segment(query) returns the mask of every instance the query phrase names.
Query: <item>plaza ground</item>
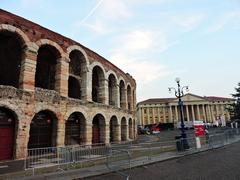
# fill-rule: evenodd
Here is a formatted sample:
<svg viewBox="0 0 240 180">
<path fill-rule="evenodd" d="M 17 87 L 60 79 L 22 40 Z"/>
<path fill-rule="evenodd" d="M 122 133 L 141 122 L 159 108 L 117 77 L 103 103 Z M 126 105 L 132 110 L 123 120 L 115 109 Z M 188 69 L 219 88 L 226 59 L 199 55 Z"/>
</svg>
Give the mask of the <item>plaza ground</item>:
<svg viewBox="0 0 240 180">
<path fill-rule="evenodd" d="M 240 173 L 239 169 L 240 165 L 240 157 L 239 152 L 240 146 L 240 142 L 238 142 L 218 149 L 212 150 L 175 159 L 135 168 L 130 171 L 130 179 L 133 180 L 154 180 L 158 179 L 165 180 L 227 180 L 240 180 Z M 103 179 L 106 180 L 110 179 L 119 180 L 124 179 L 123 177 L 115 173 L 105 175 L 91 178 L 88 180 L 99 180 Z"/>
</svg>

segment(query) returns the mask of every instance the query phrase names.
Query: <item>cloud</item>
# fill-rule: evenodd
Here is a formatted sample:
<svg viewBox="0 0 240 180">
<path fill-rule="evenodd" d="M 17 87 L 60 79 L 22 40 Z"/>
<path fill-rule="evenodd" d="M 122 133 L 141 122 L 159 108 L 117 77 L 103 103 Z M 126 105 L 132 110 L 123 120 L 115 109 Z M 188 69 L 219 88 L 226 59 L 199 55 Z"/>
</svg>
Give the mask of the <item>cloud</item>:
<svg viewBox="0 0 240 180">
<path fill-rule="evenodd" d="M 233 12 L 228 12 L 226 13 L 221 17 L 220 18 L 217 23 L 216 23 L 208 28 L 207 28 L 206 32 L 209 33 L 216 32 L 222 29 L 226 26 L 228 25 L 226 24 L 232 23 L 234 24 L 235 23 L 239 25 L 240 23 L 240 11 L 231 11 Z"/>
<path fill-rule="evenodd" d="M 128 55 L 134 54 L 136 57 L 136 53 L 138 55 L 144 54 L 151 53 L 155 51 L 162 52 L 168 49 L 172 44 L 168 43 L 168 37 L 166 33 L 160 30 L 146 30 L 138 29 L 129 32 L 125 34 L 118 36 L 115 40 L 115 44 L 117 44 L 117 47 L 113 49 L 113 52 L 129 54 Z"/>
<path fill-rule="evenodd" d="M 173 22 L 174 22 L 181 27 L 184 28 L 185 31 L 190 31 L 199 25 L 202 20 L 204 19 L 205 15 L 201 14 L 197 14 L 195 15 L 186 15 L 180 16 L 182 15 L 174 16 L 172 18 Z"/>
<path fill-rule="evenodd" d="M 112 64 L 113 63 L 119 67 L 119 68 L 123 69 L 127 72 L 131 72 L 130 74 L 136 79 L 137 83 L 141 86 L 149 83 L 154 81 L 155 80 L 166 76 L 172 73 L 163 65 L 156 61 L 150 61 L 146 59 L 134 59 L 133 57 L 129 57 L 123 54 L 115 54 L 108 58 L 111 60 Z"/>
</svg>

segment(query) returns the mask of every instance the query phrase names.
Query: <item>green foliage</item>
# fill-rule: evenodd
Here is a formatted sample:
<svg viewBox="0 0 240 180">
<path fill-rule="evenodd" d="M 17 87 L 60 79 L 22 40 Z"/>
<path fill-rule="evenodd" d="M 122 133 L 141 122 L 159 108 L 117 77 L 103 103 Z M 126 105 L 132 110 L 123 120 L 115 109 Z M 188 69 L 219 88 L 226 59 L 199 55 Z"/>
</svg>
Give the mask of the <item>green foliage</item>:
<svg viewBox="0 0 240 180">
<path fill-rule="evenodd" d="M 229 113 L 230 111 L 231 119 L 240 119 L 240 81 L 238 84 L 238 87 L 235 88 L 236 92 L 237 93 L 233 94 L 232 95 L 235 100 L 235 103 L 231 105 L 228 109 Z"/>
</svg>

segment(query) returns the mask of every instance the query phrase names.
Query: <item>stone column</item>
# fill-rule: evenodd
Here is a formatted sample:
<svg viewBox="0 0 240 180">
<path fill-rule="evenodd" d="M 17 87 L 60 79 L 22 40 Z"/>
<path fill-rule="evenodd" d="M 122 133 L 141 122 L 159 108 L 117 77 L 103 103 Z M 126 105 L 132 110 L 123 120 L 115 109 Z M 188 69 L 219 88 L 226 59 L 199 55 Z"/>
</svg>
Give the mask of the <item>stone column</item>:
<svg viewBox="0 0 240 180">
<path fill-rule="evenodd" d="M 57 119 L 58 119 L 56 123 L 56 132 L 53 132 L 57 134 L 52 136 L 54 137 L 55 136 L 56 136 L 55 139 L 56 137 L 56 142 L 55 146 L 64 146 L 65 144 L 65 121 L 64 116 L 60 113 L 55 114 L 57 115 Z M 52 142 L 54 142 L 53 140 Z"/>
<path fill-rule="evenodd" d="M 150 119 L 149 108 L 151 107 L 147 107 L 147 124 L 150 124 Z"/>
<path fill-rule="evenodd" d="M 180 121 L 179 120 L 178 113 L 178 106 L 175 106 L 175 112 L 176 122 Z"/>
<path fill-rule="evenodd" d="M 118 90 L 120 90 L 118 85 L 116 83 L 115 87 L 116 85 L 116 98 L 115 96 L 116 105 L 115 106 L 119 108 L 120 108 L 120 91 Z"/>
<path fill-rule="evenodd" d="M 195 121 L 195 114 L 193 105 L 191 105 L 191 109 L 193 121 Z"/>
<path fill-rule="evenodd" d="M 163 107 L 163 122 L 166 123 L 166 118 L 165 107 Z"/>
<path fill-rule="evenodd" d="M 170 121 L 174 122 L 172 115 L 172 108 L 170 104 L 169 109 L 169 122 L 172 122 Z"/>
<path fill-rule="evenodd" d="M 110 135 L 109 137 L 110 134 L 109 129 L 109 125 L 100 125 L 100 142 L 103 143 L 108 144 L 110 141 Z"/>
<path fill-rule="evenodd" d="M 62 57 L 57 60 L 56 70 L 55 79 L 55 89 L 61 96 L 68 97 L 68 87 L 69 67 L 69 59 L 66 57 Z"/>
<path fill-rule="evenodd" d="M 184 106 L 186 107 L 187 119 L 188 123 L 190 121 L 189 110 L 188 109 L 188 105 Z"/>
<path fill-rule="evenodd" d="M 202 104 L 202 108 L 204 119 L 207 123 L 207 119 L 205 109 L 204 104 Z"/>
<path fill-rule="evenodd" d="M 123 94 L 125 101 L 124 100 L 125 105 L 125 109 L 128 109 L 128 102 L 127 93 L 127 89 L 125 87 L 124 92 L 124 96 Z"/>
<path fill-rule="evenodd" d="M 145 125 L 144 118 L 145 117 L 144 114 L 144 109 L 145 108 L 141 107 L 141 124 L 142 126 Z"/>
<path fill-rule="evenodd" d="M 219 116 L 218 105 L 215 105 L 216 109 L 216 113 L 218 117 Z"/>
<path fill-rule="evenodd" d="M 210 108 L 210 105 L 208 103 L 207 108 L 209 120 L 211 122 L 213 122 Z"/>
<path fill-rule="evenodd" d="M 121 132 L 120 125 L 118 124 L 113 126 L 113 132 L 114 130 L 113 135 L 113 141 L 116 142 L 120 142 L 121 141 L 121 137 L 120 133 L 121 135 L 120 130 Z"/>
<path fill-rule="evenodd" d="M 200 119 L 200 114 L 199 105 L 197 105 L 197 117 L 199 121 Z"/>
<path fill-rule="evenodd" d="M 155 108 L 153 106 L 152 109 L 152 113 L 153 119 L 153 123 L 155 123 L 155 111 L 154 113 Z"/>
<path fill-rule="evenodd" d="M 157 110 L 158 116 L 158 122 L 161 122 L 160 116 L 161 118 L 160 113 L 160 108 L 158 106 Z"/>
<path fill-rule="evenodd" d="M 91 145 L 92 143 L 92 123 L 87 123 L 86 128 L 86 145 Z"/>
<path fill-rule="evenodd" d="M 214 115 L 213 106 L 215 105 L 212 105 L 210 106 L 212 118 L 213 122 L 216 120 Z"/>
<path fill-rule="evenodd" d="M 34 91 L 35 89 L 35 77 L 36 67 L 37 61 L 36 63 L 37 57 L 37 47 L 34 48 L 34 46 L 29 48 L 29 47 L 24 50 L 24 54 L 22 58 L 20 74 L 19 81 L 19 88 L 29 91 Z"/>
<path fill-rule="evenodd" d="M 87 80 L 86 87 L 86 100 L 89 101 L 93 101 L 92 98 L 92 68 L 89 72 L 88 70 L 86 74 L 86 80 L 87 78 L 86 82 Z"/>
</svg>

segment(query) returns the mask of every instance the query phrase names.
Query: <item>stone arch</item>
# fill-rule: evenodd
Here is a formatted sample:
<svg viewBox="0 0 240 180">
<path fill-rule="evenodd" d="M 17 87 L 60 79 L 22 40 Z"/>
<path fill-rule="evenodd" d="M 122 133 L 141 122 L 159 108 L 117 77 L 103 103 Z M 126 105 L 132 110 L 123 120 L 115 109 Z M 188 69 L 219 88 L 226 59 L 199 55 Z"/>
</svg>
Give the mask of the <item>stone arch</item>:
<svg viewBox="0 0 240 180">
<path fill-rule="evenodd" d="M 106 122 L 105 117 L 101 114 L 97 114 L 93 117 L 92 124 L 92 144 L 103 143 L 105 143 L 106 137 Z"/>
<path fill-rule="evenodd" d="M 104 69 L 103 69 L 99 66 L 97 65 L 92 68 L 92 101 L 100 103 L 104 103 L 105 101 L 105 76 Z"/>
<path fill-rule="evenodd" d="M 5 160 L 9 160 L 14 159 L 14 154 L 15 154 L 14 150 L 16 147 L 16 141 L 18 121 L 18 117 L 15 112 L 8 108 L 4 106 L 0 106 L 0 161 Z"/>
<path fill-rule="evenodd" d="M 108 79 L 108 87 L 109 105 L 118 106 L 118 92 L 117 79 L 115 75 L 113 74 L 109 74 Z"/>
<path fill-rule="evenodd" d="M 127 141 L 128 139 L 128 125 L 127 121 L 125 117 L 122 117 L 121 122 L 121 141 Z"/>
<path fill-rule="evenodd" d="M 52 147 L 56 145 L 57 125 L 57 118 L 56 114 L 52 111 L 46 110 L 42 110 L 37 113 L 34 116 L 31 122 L 30 127 L 29 137 L 28 146 L 29 149 L 34 148 L 39 148 Z"/>
<path fill-rule="evenodd" d="M 0 60 L 1 58 L 0 65 L 0 85 L 7 85 L 19 88 L 20 82 L 20 78 L 22 62 L 25 56 L 25 48 L 29 42 L 29 40 L 27 36 L 20 30 L 19 30 L 13 26 L 9 25 L 1 25 L 0 28 Z"/>
<path fill-rule="evenodd" d="M 59 45 L 55 42 L 48 39 L 41 39 L 37 41 L 36 44 L 38 47 L 39 49 L 41 46 L 48 45 L 54 47 L 59 53 L 59 58 L 64 57 L 66 57 L 66 55 L 60 45 Z M 39 50 L 38 48 L 37 50 Z"/>
<path fill-rule="evenodd" d="M 118 120 L 116 116 L 114 114 L 110 119 L 109 128 L 110 142 L 119 142 L 120 140 L 120 128 L 119 128 L 120 126 L 118 122 Z"/>
<path fill-rule="evenodd" d="M 134 131 L 133 127 L 134 127 L 132 118 L 129 118 L 128 122 L 129 132 L 129 137 L 130 139 L 134 139 L 134 136 L 133 129 Z"/>
<path fill-rule="evenodd" d="M 128 110 L 132 111 L 130 110 L 132 110 L 132 90 L 130 89 L 132 89 L 130 85 L 128 83 L 127 88 L 127 104 Z"/>
<path fill-rule="evenodd" d="M 81 51 L 77 49 L 73 49 L 70 53 L 69 51 L 69 60 L 70 58 L 69 67 L 69 71 L 68 90 L 68 96 L 73 98 L 82 99 L 86 98 L 87 92 L 87 71 L 88 63 L 85 55 Z"/>
<path fill-rule="evenodd" d="M 21 38 L 24 45 L 27 45 L 30 41 L 30 40 L 26 34 L 20 29 L 14 26 L 7 24 L 1 24 L 0 27 L 0 31 L 7 31 L 18 34 Z"/>
<path fill-rule="evenodd" d="M 60 59 L 62 55 L 61 48 L 60 51 L 58 45 L 55 43 L 48 40 L 45 41 L 38 41 L 37 44 L 40 45 L 38 50 L 37 61 L 35 79 L 35 86 L 40 88 L 52 90 L 55 90 L 56 82 L 57 71 L 57 67 L 58 59 Z"/>
<path fill-rule="evenodd" d="M 120 80 L 119 85 L 119 94 L 120 108 L 121 108 L 125 109 L 126 107 L 126 92 L 125 88 L 126 90 L 125 82 L 122 80 Z"/>
<path fill-rule="evenodd" d="M 84 113 L 78 112 L 77 111 L 72 113 L 71 114 L 66 121 L 65 130 L 65 145 L 68 145 L 85 144 L 87 140 L 87 133 L 86 128 L 87 125 L 85 116 L 82 114 Z"/>
<path fill-rule="evenodd" d="M 76 50 L 80 51 L 83 55 L 86 61 L 86 67 L 88 71 L 89 66 L 90 62 L 89 64 L 89 59 L 87 54 L 84 49 L 77 45 L 71 45 L 73 46 L 69 46 L 67 49 L 67 53 L 69 58 L 71 52 L 74 50 Z"/>
</svg>

